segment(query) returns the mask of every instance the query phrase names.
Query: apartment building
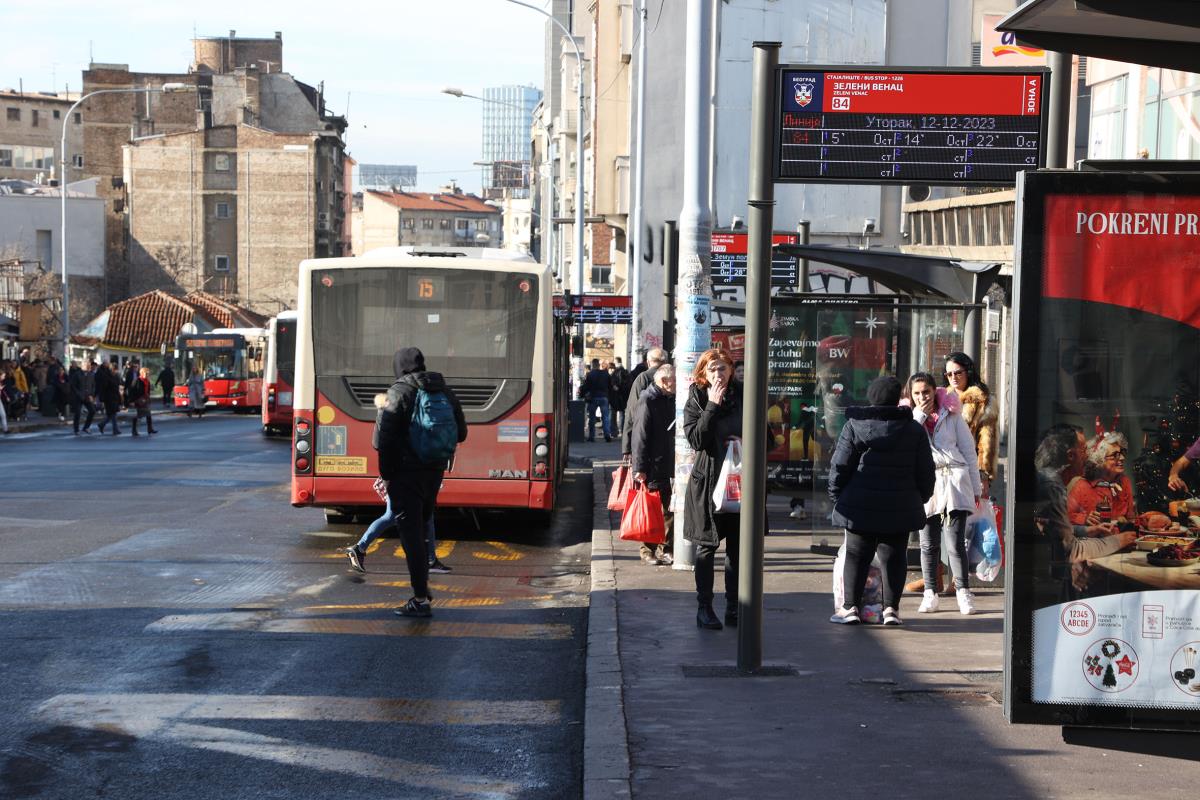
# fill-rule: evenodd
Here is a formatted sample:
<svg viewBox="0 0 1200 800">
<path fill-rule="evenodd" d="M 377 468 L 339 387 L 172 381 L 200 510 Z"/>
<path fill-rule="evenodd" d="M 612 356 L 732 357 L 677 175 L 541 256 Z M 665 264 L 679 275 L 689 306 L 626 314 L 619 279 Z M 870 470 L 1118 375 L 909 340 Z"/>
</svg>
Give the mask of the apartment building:
<svg viewBox="0 0 1200 800">
<path fill-rule="evenodd" d="M 207 290 L 267 314 L 295 304 L 295 266 L 304 258 L 342 255 L 347 249 L 348 175 L 343 134 L 347 120 L 327 111 L 322 90 L 283 72 L 282 38 L 248 38 L 231 35 L 193 40 L 194 59 L 186 74 L 131 73 L 126 65 L 93 65 L 84 75 L 84 92 L 102 88 L 146 89 L 177 81 L 195 89 L 181 93 L 137 92 L 103 95 L 89 99 L 83 106 L 83 149 L 89 173 L 100 176 L 99 192 L 106 202 L 106 270 L 108 302 L 157 289 L 178 292 Z"/>
<path fill-rule="evenodd" d="M 361 254 L 377 248 L 416 245 L 451 246 L 498 246 L 502 231 L 502 209 L 472 194 L 463 193 L 457 186 L 451 185 L 436 193 L 364 191 L 362 195 L 361 228 L 361 251 L 356 239 L 355 254 Z"/>
<path fill-rule="evenodd" d="M 77 112 L 71 121 L 65 118 L 78 95 L 37 92 L 31 93 L 5 89 L 0 92 L 0 177 L 46 184 L 59 178 L 61 156 L 60 149 L 64 123 L 67 127 L 67 146 L 70 162 L 66 181 L 71 182 L 83 177 L 82 131 Z"/>
</svg>

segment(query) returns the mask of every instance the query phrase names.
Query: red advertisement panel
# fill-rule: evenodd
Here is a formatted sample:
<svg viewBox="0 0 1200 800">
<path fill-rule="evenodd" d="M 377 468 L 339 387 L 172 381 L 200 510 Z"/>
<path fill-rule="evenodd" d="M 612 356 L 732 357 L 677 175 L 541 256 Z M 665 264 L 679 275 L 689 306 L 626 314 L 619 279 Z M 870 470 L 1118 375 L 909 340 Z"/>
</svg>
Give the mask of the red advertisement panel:
<svg viewBox="0 0 1200 800">
<path fill-rule="evenodd" d="M 1144 311 L 1200 328 L 1200 286 L 1190 282 L 1187 292 L 1180 292 L 1174 276 L 1200 270 L 1200 198 L 1187 196 L 1086 195 L 1052 195 L 1046 201 L 1045 269 L 1043 284 L 1044 297 L 1105 303 Z"/>
</svg>

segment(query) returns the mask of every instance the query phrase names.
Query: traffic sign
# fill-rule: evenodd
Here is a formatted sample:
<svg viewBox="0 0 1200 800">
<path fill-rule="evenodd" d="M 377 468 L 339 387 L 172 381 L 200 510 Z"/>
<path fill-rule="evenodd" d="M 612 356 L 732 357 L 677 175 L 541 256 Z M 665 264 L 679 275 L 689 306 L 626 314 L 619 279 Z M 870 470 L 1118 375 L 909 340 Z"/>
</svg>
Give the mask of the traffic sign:
<svg viewBox="0 0 1200 800">
<path fill-rule="evenodd" d="M 711 279 L 715 285 L 746 285 L 748 233 L 742 231 L 714 231 L 711 235 Z M 773 251 L 771 266 L 771 286 L 798 286 L 798 259 Z M 792 233 L 775 233 L 772 237 L 772 244 L 799 244 L 799 235 Z"/>
</svg>

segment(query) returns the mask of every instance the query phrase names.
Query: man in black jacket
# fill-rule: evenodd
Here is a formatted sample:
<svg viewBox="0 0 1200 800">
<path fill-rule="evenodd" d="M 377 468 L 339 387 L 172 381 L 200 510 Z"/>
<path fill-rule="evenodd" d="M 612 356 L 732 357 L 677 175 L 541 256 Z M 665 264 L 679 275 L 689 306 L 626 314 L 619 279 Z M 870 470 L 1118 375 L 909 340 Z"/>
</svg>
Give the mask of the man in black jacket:
<svg viewBox="0 0 1200 800">
<path fill-rule="evenodd" d="M 99 430 L 102 435 L 106 426 L 110 421 L 112 425 L 112 435 L 119 435 L 117 416 L 120 407 L 121 397 L 121 381 L 116 363 L 111 363 L 106 364 L 102 363 L 96 371 L 95 384 L 97 397 L 104 407 L 105 419 L 99 423 Z"/>
<path fill-rule="evenodd" d="M 396 351 L 393 360 L 395 381 L 380 404 L 372 443 L 378 453 L 380 477 L 387 482 L 388 500 L 401 536 L 414 595 L 405 605 L 395 610 L 396 615 L 411 617 L 428 617 L 432 616 L 428 583 L 428 557 L 425 538 L 426 527 L 432 517 L 447 464 L 444 460 L 423 462 L 414 449 L 411 433 L 414 415 L 421 391 L 431 395 L 442 393 L 452 406 L 458 444 L 466 440 L 468 429 L 460 404 L 440 373 L 427 371 L 422 352 L 413 346 Z"/>
<path fill-rule="evenodd" d="M 173 370 L 170 365 L 166 365 L 159 373 L 156 380 L 155 385 L 162 387 L 162 404 L 164 408 L 169 408 L 173 400 L 173 392 L 176 382 L 175 376 Z"/>
<path fill-rule="evenodd" d="M 666 361 L 666 352 L 660 348 L 653 348 L 648 351 L 644 362 L 647 367 L 639 374 L 634 379 L 627 398 L 624 426 L 621 433 L 622 441 L 622 454 L 627 458 L 631 453 L 632 421 L 642 394 L 653 382 L 655 370 Z"/>
<path fill-rule="evenodd" d="M 640 550 L 641 559 L 645 564 L 673 564 L 671 515 L 669 511 L 671 496 L 671 481 L 674 471 L 675 378 L 673 365 L 663 364 L 656 368 L 653 384 L 642 393 L 632 425 L 632 477 L 635 485 L 644 482 L 650 490 L 659 492 L 666 524 L 666 541 L 656 546 L 642 544 Z"/>
<path fill-rule="evenodd" d="M 72 412 L 74 435 L 81 434 L 80 421 L 81 413 L 85 408 L 87 413 L 82 429 L 82 433 L 90 435 L 90 427 L 95 416 L 95 406 L 93 402 L 94 386 L 94 363 L 88 360 L 88 373 L 81 369 L 76 362 L 72 362 L 68 375 L 68 382 L 69 400 Z"/>
</svg>

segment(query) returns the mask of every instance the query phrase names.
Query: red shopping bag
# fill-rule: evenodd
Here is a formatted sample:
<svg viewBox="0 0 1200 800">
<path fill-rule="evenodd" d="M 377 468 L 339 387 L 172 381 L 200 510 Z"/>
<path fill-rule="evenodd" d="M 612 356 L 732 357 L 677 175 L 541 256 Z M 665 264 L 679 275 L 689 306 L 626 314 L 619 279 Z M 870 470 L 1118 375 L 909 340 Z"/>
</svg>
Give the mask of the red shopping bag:
<svg viewBox="0 0 1200 800">
<path fill-rule="evenodd" d="M 656 491 L 651 491 L 643 484 L 635 491 L 631 492 L 621 521 L 620 536 L 622 540 L 638 541 L 648 544 L 661 544 L 666 542 L 666 532 L 660 494 Z"/>
<path fill-rule="evenodd" d="M 607 506 L 610 511 L 623 511 L 626 506 L 626 495 L 631 491 L 632 471 L 628 465 L 621 464 L 612 474 L 613 479 Z"/>
</svg>

